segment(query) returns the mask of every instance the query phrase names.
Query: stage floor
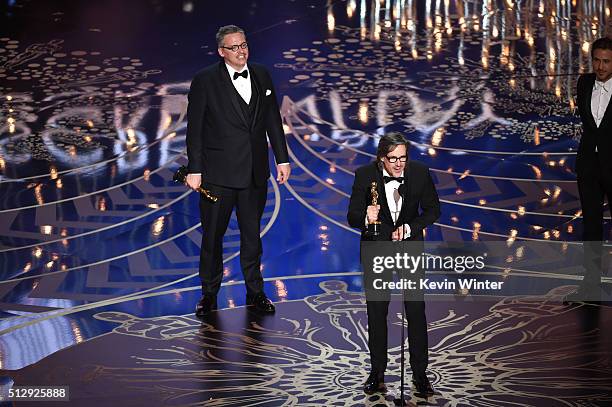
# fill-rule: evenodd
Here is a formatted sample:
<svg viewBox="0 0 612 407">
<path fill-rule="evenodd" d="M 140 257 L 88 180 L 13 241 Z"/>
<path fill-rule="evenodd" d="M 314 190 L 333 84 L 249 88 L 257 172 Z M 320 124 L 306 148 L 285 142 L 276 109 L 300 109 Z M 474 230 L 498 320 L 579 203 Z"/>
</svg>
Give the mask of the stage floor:
<svg viewBox="0 0 612 407">
<path fill-rule="evenodd" d="M 366 0 L 330 1 L 254 1 L 212 5 L 208 2 L 151 0 L 99 2 L 14 0 L 0 5 L 0 389 L 4 397 L 13 385 L 70 385 L 71 405 L 339 405 L 390 405 L 398 387 L 399 325 L 402 317 L 391 311 L 389 396 L 367 398 L 361 389 L 369 364 L 359 257 L 359 234 L 346 224 L 346 212 L 355 169 L 373 160 L 380 135 L 399 130 L 413 143 L 410 158 L 428 164 L 442 203 L 442 216 L 427 232 L 427 241 L 495 241 L 526 248 L 540 243 L 571 254 L 578 246 L 583 228 L 574 165 L 581 121 L 573 112 L 577 74 L 590 71 L 588 44 L 611 24 L 609 0 L 548 2 Z M 578 284 L 579 277 L 565 270 L 550 256 L 528 270 L 512 262 L 486 271 L 495 278 L 530 289 L 512 296 L 451 295 L 428 299 L 430 378 L 438 394 L 427 401 L 411 396 L 412 403 L 446 406 L 599 406 L 612 405 L 612 315 L 607 305 L 562 304 L 562 298 Z M 201 294 L 198 268 L 201 231 L 197 195 L 172 181 L 173 172 L 186 162 L 185 145 L 187 92 L 194 73 L 218 60 L 214 36 L 219 25 L 236 24 L 247 30 L 251 60 L 268 65 L 276 86 L 292 164 L 292 179 L 280 187 L 271 176 L 262 226 L 264 251 L 262 269 L 268 295 L 278 305 L 275 317 L 262 317 L 245 308 L 245 291 L 239 263 L 239 231 L 233 215 L 224 244 L 224 283 L 218 299 L 221 310 L 200 323 L 192 312 Z M 610 252 L 610 211 L 606 206 L 606 251 Z"/>
</svg>

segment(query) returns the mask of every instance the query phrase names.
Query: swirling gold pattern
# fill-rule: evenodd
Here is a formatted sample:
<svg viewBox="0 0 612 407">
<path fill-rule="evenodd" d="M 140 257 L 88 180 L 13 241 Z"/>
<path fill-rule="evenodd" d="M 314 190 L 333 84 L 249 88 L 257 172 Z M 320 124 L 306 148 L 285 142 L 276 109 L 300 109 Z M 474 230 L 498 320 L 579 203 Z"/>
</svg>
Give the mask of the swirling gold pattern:
<svg viewBox="0 0 612 407">
<path fill-rule="evenodd" d="M 56 354 L 66 367 L 53 371 L 52 380 L 67 380 L 77 392 L 101 392 L 100 382 L 119 386 L 166 405 L 194 405 L 205 400 L 216 406 L 245 405 L 287 406 L 346 405 L 387 405 L 398 388 L 400 355 L 399 330 L 402 318 L 395 302 L 390 312 L 391 332 L 387 381 L 391 390 L 390 395 L 366 397 L 360 390 L 369 366 L 367 346 L 365 304 L 361 293 L 348 291 L 346 282 L 333 280 L 320 283 L 322 293 L 297 301 L 279 303 L 276 317 L 269 319 L 239 308 L 221 311 L 202 324 L 191 315 L 142 318 L 116 311 L 95 313 L 96 319 L 117 325 L 112 332 Z M 571 287 L 560 287 L 541 297 L 515 297 L 478 303 L 436 302 L 437 307 L 429 311 L 430 376 L 437 390 L 429 405 L 448 406 L 498 406 L 503 405 L 546 406 L 594 406 L 612 403 L 612 370 L 606 350 L 610 335 L 588 324 L 589 317 L 610 318 L 609 309 L 590 306 L 563 306 L 561 300 Z M 46 361 L 20 372 L 34 378 L 34 370 L 44 370 Z"/>
</svg>

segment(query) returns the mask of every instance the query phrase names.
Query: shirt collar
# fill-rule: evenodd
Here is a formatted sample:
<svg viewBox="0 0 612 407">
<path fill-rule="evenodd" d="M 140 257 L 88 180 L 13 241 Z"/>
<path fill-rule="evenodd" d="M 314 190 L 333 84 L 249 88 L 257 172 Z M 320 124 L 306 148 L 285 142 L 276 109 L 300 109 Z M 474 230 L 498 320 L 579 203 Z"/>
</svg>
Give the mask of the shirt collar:
<svg viewBox="0 0 612 407">
<path fill-rule="evenodd" d="M 597 90 L 603 89 L 606 92 L 610 92 L 612 89 L 612 77 L 605 82 L 600 82 L 602 81 L 595 80 L 594 88 Z"/>
<path fill-rule="evenodd" d="M 392 177 L 386 170 L 383 166 L 382 173 L 383 173 L 383 177 L 387 176 L 388 177 Z M 400 177 L 404 177 L 404 173 L 403 172 L 401 176 L 400 174 Z M 398 181 L 393 181 L 396 182 Z"/>
<path fill-rule="evenodd" d="M 238 71 L 236 70 L 228 64 L 226 62 L 225 65 L 231 78 L 233 78 L 233 76 L 235 72 L 241 73 L 246 70 L 247 72 L 248 70 L 248 65 L 245 64 L 244 68 L 242 70 Z"/>
</svg>

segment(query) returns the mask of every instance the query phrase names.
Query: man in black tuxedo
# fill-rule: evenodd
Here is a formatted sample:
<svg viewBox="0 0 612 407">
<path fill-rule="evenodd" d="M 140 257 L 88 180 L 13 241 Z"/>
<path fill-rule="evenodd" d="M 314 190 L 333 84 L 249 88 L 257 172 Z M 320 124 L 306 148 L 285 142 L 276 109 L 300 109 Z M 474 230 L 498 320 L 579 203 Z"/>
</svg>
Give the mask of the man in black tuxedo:
<svg viewBox="0 0 612 407">
<path fill-rule="evenodd" d="M 276 309 L 263 291 L 263 280 L 260 268 L 262 249 L 260 234 L 260 223 L 267 197 L 267 181 L 270 174 L 267 135 L 277 163 L 277 180 L 281 185 L 288 179 L 290 172 L 287 148 L 274 86 L 267 70 L 261 65 L 247 61 L 249 56 L 249 50 L 244 31 L 237 26 L 229 25 L 220 28 L 216 36 L 219 54 L 223 59 L 197 73 L 192 82 L 189 93 L 187 137 L 188 171 L 186 182 L 190 188 L 195 189 L 201 185 L 220 198 L 215 204 L 201 198 L 200 209 L 203 234 L 199 274 L 201 278 L 203 295 L 196 308 L 196 315 L 202 317 L 217 308 L 216 298 L 222 279 L 222 242 L 232 211 L 235 206 L 241 236 L 240 243 L 240 261 L 247 292 L 246 303 L 260 311 L 270 313 Z"/>
<path fill-rule="evenodd" d="M 593 72 L 579 76 L 577 87 L 577 106 L 581 118 L 583 131 L 576 157 L 576 165 L 577 181 L 582 209 L 585 277 L 577 293 L 568 299 L 573 300 L 592 300 L 594 296 L 598 296 L 601 277 L 602 240 L 606 239 L 603 228 L 603 218 L 604 196 L 607 197 L 609 210 L 612 214 L 612 104 L 610 98 L 612 91 L 612 38 L 600 38 L 593 43 L 591 51 Z"/>
<path fill-rule="evenodd" d="M 379 140 L 376 162 L 364 166 L 357 169 L 350 199 L 347 217 L 349 225 L 362 230 L 362 240 L 368 240 L 367 224 L 376 221 L 380 222 L 380 240 L 404 240 L 423 241 L 423 229 L 432 224 L 440 217 L 440 205 L 437 193 L 427 167 L 420 163 L 408 159 L 409 143 L 400 133 L 389 133 Z M 368 329 L 371 371 L 364 385 L 364 391 L 368 394 L 385 391 L 384 376 L 387 364 L 387 318 L 389 301 L 375 301 L 367 300 Z M 410 357 L 413 378 L 418 394 L 428 396 L 433 395 L 433 389 L 426 375 L 428 356 L 427 327 L 424 300 L 405 301 L 404 305 L 408 322 L 408 334 Z M 371 182 L 376 182 L 380 205 L 371 206 Z"/>
</svg>

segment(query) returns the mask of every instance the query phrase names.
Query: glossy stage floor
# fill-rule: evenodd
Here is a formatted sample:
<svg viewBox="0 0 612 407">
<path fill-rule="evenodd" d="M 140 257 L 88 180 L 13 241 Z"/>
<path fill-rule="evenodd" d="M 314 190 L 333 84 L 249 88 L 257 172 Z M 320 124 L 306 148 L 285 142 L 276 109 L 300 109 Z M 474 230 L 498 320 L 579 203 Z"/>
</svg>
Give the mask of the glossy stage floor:
<svg viewBox="0 0 612 407">
<path fill-rule="evenodd" d="M 400 307 L 391 310 L 389 395 L 368 397 L 360 390 L 369 366 L 364 304 L 359 263 L 359 236 L 344 220 L 355 168 L 372 160 L 380 134 L 398 130 L 413 142 L 411 157 L 429 165 L 442 202 L 442 217 L 427 232 L 427 241 L 499 241 L 520 249 L 542 242 L 566 251 L 578 246 L 582 228 L 574 165 L 580 122 L 573 112 L 576 75 L 590 70 L 589 45 L 611 22 L 609 1 L 356 0 L 342 1 L 261 0 L 224 2 L 147 0 L 96 2 L 3 0 L 0 34 L 0 383 L 4 399 L 12 386 L 69 385 L 71 400 L 56 405 L 121 406 L 191 405 L 250 406 L 391 405 L 399 385 Z M 428 302 L 430 377 L 438 394 L 427 400 L 410 395 L 410 404 L 445 406 L 612 406 L 612 310 L 606 305 L 581 304 L 563 305 L 561 299 L 577 285 L 577 278 L 545 265 L 519 270 L 510 260 L 505 267 L 488 270 L 493 279 L 536 282 L 533 292 L 512 296 L 447 295 Z M 251 59 L 268 65 L 277 86 L 292 163 L 292 179 L 281 187 L 271 178 L 262 228 L 266 290 L 278 307 L 275 317 L 262 317 L 245 308 L 244 288 L 238 260 L 239 234 L 234 217 L 226 234 L 224 283 L 219 298 L 220 311 L 202 323 L 192 313 L 201 293 L 197 271 L 201 233 L 197 195 L 172 182 L 172 172 L 185 163 L 186 95 L 193 73 L 218 59 L 213 38 L 218 26 L 233 23 L 247 29 Z M 609 240 L 610 217 L 605 220 Z"/>
</svg>

